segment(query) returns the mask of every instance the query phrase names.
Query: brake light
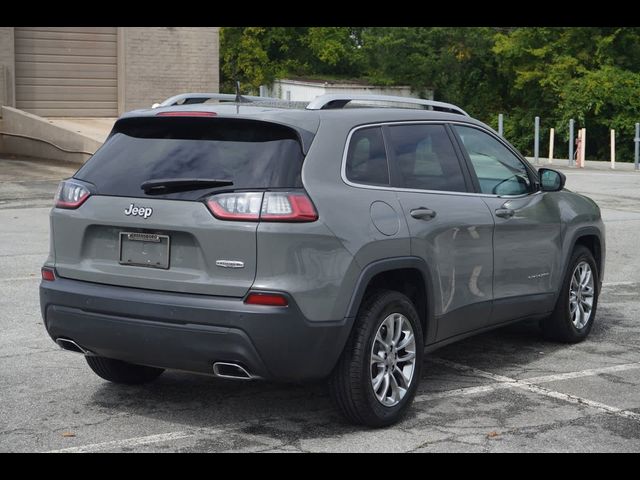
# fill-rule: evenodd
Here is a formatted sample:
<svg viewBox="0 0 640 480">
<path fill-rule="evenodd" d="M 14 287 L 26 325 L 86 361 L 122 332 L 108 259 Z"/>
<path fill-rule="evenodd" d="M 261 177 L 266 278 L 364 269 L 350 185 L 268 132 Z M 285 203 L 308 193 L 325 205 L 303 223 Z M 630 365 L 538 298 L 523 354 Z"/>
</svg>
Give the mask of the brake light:
<svg viewBox="0 0 640 480">
<path fill-rule="evenodd" d="M 157 116 L 172 117 L 214 117 L 218 115 L 214 112 L 194 111 L 167 111 L 165 112 L 161 112 L 155 115 Z"/>
<path fill-rule="evenodd" d="M 312 222 L 318 219 L 318 215 L 309 197 L 304 192 L 239 192 L 237 193 L 228 193 L 215 195 L 208 198 L 206 204 L 215 217 L 223 220 L 284 222 Z"/>
<path fill-rule="evenodd" d="M 87 187 L 78 183 L 72 181 L 66 180 L 60 183 L 55 198 L 55 207 L 67 209 L 75 209 L 82 205 L 91 194 Z"/>
<path fill-rule="evenodd" d="M 49 267 L 42 267 L 41 272 L 42 280 L 47 281 L 54 281 L 56 278 L 54 269 Z"/>
<path fill-rule="evenodd" d="M 283 307 L 288 306 L 288 301 L 285 296 L 280 294 L 251 292 L 245 300 L 245 304 L 257 305 L 272 306 L 279 306 Z"/>
</svg>

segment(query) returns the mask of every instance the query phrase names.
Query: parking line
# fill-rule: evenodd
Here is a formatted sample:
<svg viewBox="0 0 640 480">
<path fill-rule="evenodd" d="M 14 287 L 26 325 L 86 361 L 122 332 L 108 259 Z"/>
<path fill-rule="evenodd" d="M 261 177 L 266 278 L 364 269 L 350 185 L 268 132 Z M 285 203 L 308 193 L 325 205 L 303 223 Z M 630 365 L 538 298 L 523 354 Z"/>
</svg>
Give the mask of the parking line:
<svg viewBox="0 0 640 480">
<path fill-rule="evenodd" d="M 555 391 L 542 387 L 536 384 L 569 379 L 580 378 L 602 374 L 640 369 L 640 362 L 624 364 L 573 372 L 536 377 L 520 380 L 495 374 L 447 360 L 433 357 L 427 361 L 493 380 L 491 384 L 416 395 L 415 399 L 417 403 L 436 399 L 484 393 L 507 388 L 518 388 L 571 403 L 585 405 L 615 415 L 640 421 L 640 414 L 576 396 Z M 204 434 L 209 435 L 216 435 L 237 428 L 238 424 L 231 423 L 223 429 L 206 428 L 189 431 L 180 431 L 91 444 L 49 451 L 48 453 L 87 453 L 133 447 L 178 440 Z"/>
<path fill-rule="evenodd" d="M 37 276 L 33 275 L 35 276 L 20 277 L 4 278 L 0 278 L 0 282 L 12 282 L 16 281 L 33 280 L 41 280 L 40 276 Z"/>
<path fill-rule="evenodd" d="M 129 447 L 132 447 L 182 439 L 194 436 L 196 432 L 179 431 L 167 433 L 145 436 L 86 445 L 82 446 L 65 448 L 46 452 L 47 453 L 88 453 L 106 450 L 112 450 Z"/>
<path fill-rule="evenodd" d="M 640 369 L 640 362 L 636 362 L 634 363 L 624 364 L 585 370 L 577 372 L 572 372 L 536 377 L 526 378 L 524 381 L 535 384 L 553 382 L 555 381 L 594 376 L 605 373 L 612 373 Z"/>
<path fill-rule="evenodd" d="M 621 281 L 617 282 L 605 282 L 603 283 L 603 287 L 616 286 L 637 285 L 636 284 L 640 283 L 640 282 L 632 281 Z"/>
<path fill-rule="evenodd" d="M 628 418 L 640 421 L 640 413 L 633 412 L 574 395 L 567 394 L 542 387 L 534 384 L 529 380 L 519 380 L 508 377 L 487 372 L 479 369 L 443 359 L 433 357 L 432 362 L 438 364 L 486 378 L 492 379 L 498 383 L 502 383 L 510 387 L 517 388 L 575 404 L 586 405 L 604 412 L 616 415 L 621 417 Z M 575 373 L 584 373 L 580 376 L 588 376 L 598 374 L 593 372 L 599 369 L 593 369 Z M 548 376 L 551 377 L 558 377 L 563 374 Z M 541 377 L 537 377 L 539 383 Z M 631 369 L 630 364 L 627 370 Z M 577 375 L 571 378 L 578 378 Z"/>
</svg>

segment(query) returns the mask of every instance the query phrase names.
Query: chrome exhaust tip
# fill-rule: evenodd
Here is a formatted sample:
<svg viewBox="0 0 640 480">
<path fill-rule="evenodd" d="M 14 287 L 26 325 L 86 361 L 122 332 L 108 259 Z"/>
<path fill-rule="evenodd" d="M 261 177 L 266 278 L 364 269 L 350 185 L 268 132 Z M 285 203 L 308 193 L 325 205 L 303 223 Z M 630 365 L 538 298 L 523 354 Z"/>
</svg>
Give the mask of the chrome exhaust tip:
<svg viewBox="0 0 640 480">
<path fill-rule="evenodd" d="M 89 350 L 82 347 L 72 340 L 64 338 L 59 338 L 54 341 L 64 350 L 65 350 L 86 355 L 90 353 Z"/>
<path fill-rule="evenodd" d="M 250 380 L 254 378 L 245 368 L 239 365 L 234 363 L 220 362 L 215 362 L 213 365 L 213 371 L 215 376 L 222 378 L 232 379 L 239 380 Z"/>
</svg>

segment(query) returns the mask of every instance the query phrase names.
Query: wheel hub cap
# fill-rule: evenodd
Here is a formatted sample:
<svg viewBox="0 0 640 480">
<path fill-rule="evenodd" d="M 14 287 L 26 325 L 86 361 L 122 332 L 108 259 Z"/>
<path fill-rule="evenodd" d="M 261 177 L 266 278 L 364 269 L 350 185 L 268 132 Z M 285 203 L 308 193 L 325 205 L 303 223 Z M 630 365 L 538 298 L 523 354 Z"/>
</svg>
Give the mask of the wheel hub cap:
<svg viewBox="0 0 640 480">
<path fill-rule="evenodd" d="M 415 369 L 416 345 L 413 329 L 407 317 L 397 312 L 386 317 L 376 332 L 370 355 L 371 383 L 374 393 L 378 401 L 385 406 L 392 407 L 400 402 L 412 384 Z"/>
<path fill-rule="evenodd" d="M 591 318 L 595 294 L 595 284 L 591 267 L 586 261 L 581 261 L 575 268 L 572 274 L 569 292 L 569 310 L 572 323 L 578 329 L 584 328 L 588 323 Z"/>
</svg>

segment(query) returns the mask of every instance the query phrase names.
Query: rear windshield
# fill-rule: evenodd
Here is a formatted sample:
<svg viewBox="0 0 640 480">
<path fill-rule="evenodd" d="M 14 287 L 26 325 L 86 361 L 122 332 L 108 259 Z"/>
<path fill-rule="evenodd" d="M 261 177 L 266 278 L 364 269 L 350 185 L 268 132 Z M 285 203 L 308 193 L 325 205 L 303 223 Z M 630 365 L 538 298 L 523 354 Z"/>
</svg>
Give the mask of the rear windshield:
<svg viewBox="0 0 640 480">
<path fill-rule="evenodd" d="M 216 187 L 192 191 L 168 193 L 154 197 L 191 200 L 199 198 L 214 190 L 258 189 L 267 188 L 301 188 L 301 166 L 304 158 L 297 133 L 291 128 L 267 122 L 234 119 L 187 118 L 133 118 L 119 121 L 109 139 L 76 174 L 75 178 L 95 184 L 97 194 L 118 196 L 143 197 L 147 196 L 141 188 L 143 182 L 156 179 L 174 179 L 186 178 L 227 180 L 233 182 L 233 186 Z"/>
</svg>

